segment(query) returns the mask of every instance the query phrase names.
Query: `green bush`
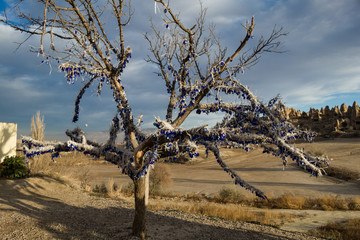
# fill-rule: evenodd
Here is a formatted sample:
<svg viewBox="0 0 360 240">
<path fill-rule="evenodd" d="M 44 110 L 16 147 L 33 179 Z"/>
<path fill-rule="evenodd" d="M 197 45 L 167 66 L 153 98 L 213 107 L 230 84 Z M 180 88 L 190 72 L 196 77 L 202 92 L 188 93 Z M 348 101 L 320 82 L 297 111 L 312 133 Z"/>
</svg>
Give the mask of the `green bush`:
<svg viewBox="0 0 360 240">
<path fill-rule="evenodd" d="M 1 165 L 0 170 L 0 175 L 1 177 L 5 177 L 11 179 L 15 179 L 28 177 L 29 171 L 24 162 L 22 157 L 16 156 L 12 156 L 14 157 L 6 157 L 2 163 L 0 165 Z"/>
</svg>

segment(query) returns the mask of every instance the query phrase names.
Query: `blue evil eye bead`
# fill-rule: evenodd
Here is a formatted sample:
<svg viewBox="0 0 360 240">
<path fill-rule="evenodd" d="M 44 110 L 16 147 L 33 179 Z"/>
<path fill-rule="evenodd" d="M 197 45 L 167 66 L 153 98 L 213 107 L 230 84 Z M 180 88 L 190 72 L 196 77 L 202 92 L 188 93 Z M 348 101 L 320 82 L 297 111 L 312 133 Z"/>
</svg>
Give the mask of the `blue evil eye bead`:
<svg viewBox="0 0 360 240">
<path fill-rule="evenodd" d="M 224 66 L 225 65 L 224 61 L 221 61 L 220 64 L 220 66 Z"/>
<path fill-rule="evenodd" d="M 167 9 L 164 9 L 164 13 L 166 14 L 167 13 Z"/>
<path fill-rule="evenodd" d="M 169 28 L 169 24 L 166 24 L 166 28 Z"/>
<path fill-rule="evenodd" d="M 185 46 L 187 44 L 187 40 L 184 40 L 183 43 Z"/>
<path fill-rule="evenodd" d="M 199 109 L 197 109 L 196 112 L 197 114 L 201 114 L 201 110 Z"/>
</svg>

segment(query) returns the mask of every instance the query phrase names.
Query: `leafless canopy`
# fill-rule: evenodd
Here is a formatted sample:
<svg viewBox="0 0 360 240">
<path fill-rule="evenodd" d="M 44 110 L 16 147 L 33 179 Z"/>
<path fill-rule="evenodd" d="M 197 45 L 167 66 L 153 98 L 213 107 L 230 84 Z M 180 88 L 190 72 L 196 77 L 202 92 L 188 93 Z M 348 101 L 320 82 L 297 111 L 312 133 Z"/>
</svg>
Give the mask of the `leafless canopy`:
<svg viewBox="0 0 360 240">
<path fill-rule="evenodd" d="M 144 195 L 141 180 L 148 172 L 150 167 L 160 158 L 186 152 L 191 157 L 197 156 L 197 147 L 202 144 L 209 151 L 213 152 L 220 166 L 231 175 L 235 182 L 265 199 L 264 193 L 244 180 L 233 170 L 228 167 L 221 157 L 220 150 L 222 145 L 242 147 L 246 152 L 256 146 L 264 148 L 264 153 L 271 153 L 282 158 L 285 166 L 289 158 L 296 161 L 298 165 L 315 175 L 320 175 L 324 172 L 321 167 L 327 158 L 311 156 L 290 144 L 291 139 L 302 138 L 310 141 L 314 134 L 296 128 L 290 123 L 281 118 L 279 111 L 282 105 L 277 96 L 266 104 L 259 101 L 246 86 L 241 83 L 238 77 L 248 68 L 256 64 L 263 53 L 281 52 L 280 38 L 286 35 L 282 28 L 276 29 L 266 38 L 260 36 L 254 48 L 247 48 L 248 41 L 253 41 L 255 17 L 234 31 L 244 31 L 244 36 L 235 50 L 229 53 L 216 35 L 214 26 L 207 27 L 205 23 L 206 9 L 202 8 L 198 19 L 188 28 L 165 0 L 154 0 L 157 17 L 163 19 L 163 29 L 159 31 L 153 23 L 151 27 L 154 33 L 145 35 L 150 47 L 150 52 L 146 61 L 157 65 L 159 78 L 163 78 L 169 97 L 165 120 L 155 119 L 154 125 L 158 128 L 154 134 L 146 135 L 140 130 L 134 118 L 126 95 L 121 76 L 131 57 L 131 47 L 125 47 L 125 29 L 133 14 L 129 0 L 110 0 L 106 1 L 72 0 L 59 1 L 51 0 L 38 0 L 43 7 L 43 12 L 37 16 L 26 14 L 16 7 L 12 10 L 18 16 L 16 23 L 5 18 L 1 21 L 22 32 L 40 36 L 40 47 L 32 50 L 43 56 L 45 63 L 59 62 L 59 70 L 65 72 L 67 80 L 72 84 L 76 78 L 84 78 L 84 86 L 77 96 L 73 121 L 77 121 L 79 114 L 79 103 L 85 91 L 92 85 L 97 84 L 99 95 L 104 84 L 111 88 L 116 105 L 116 113 L 109 131 L 109 140 L 104 144 L 98 144 L 86 139 L 81 129 L 66 132 L 72 140 L 64 143 L 41 142 L 27 137 L 23 138 L 25 153 L 29 156 L 51 152 L 55 157 L 59 152 L 76 150 L 96 156 L 104 156 L 108 160 L 118 165 L 135 183 L 136 210 L 140 205 L 144 206 Z M 225 112 L 225 118 L 211 129 L 206 126 L 201 126 L 185 130 L 180 127 L 190 114 L 208 114 L 213 112 Z M 145 227 L 144 210 L 136 211 L 133 230 L 136 235 L 144 237 Z M 125 133 L 125 142 L 120 146 L 115 144 L 117 135 L 122 128 Z M 116 35 L 113 27 L 108 26 L 116 23 Z"/>
<path fill-rule="evenodd" d="M 51 60 L 59 61 L 59 70 L 65 71 L 67 80 L 72 82 L 77 78 L 82 77 L 85 83 L 76 100 L 73 122 L 78 120 L 80 98 L 93 83 L 97 83 L 99 95 L 103 84 L 108 84 L 113 91 L 114 98 L 117 104 L 117 113 L 113 119 L 108 143 L 94 146 L 84 141 L 84 136 L 70 144 L 62 144 L 52 147 L 50 151 L 57 152 L 65 146 L 66 151 L 74 148 L 97 156 L 106 155 L 108 159 L 119 165 L 133 180 L 146 174 L 148 167 L 165 154 L 176 154 L 182 151 L 187 151 L 191 157 L 196 156 L 196 149 L 199 144 L 204 145 L 217 156 L 219 164 L 228 171 L 237 182 L 265 198 L 263 193 L 245 182 L 221 160 L 218 146 L 225 143 L 240 146 L 247 150 L 256 145 L 263 147 L 265 152 L 271 152 L 282 157 L 285 164 L 287 157 L 291 157 L 315 174 L 321 175 L 321 169 L 317 167 L 319 159 L 310 157 L 287 142 L 291 139 L 300 137 L 311 138 L 310 133 L 296 129 L 292 124 L 283 121 L 277 114 L 278 98 L 274 98 L 266 105 L 260 102 L 236 76 L 256 63 L 264 52 L 281 52 L 279 38 L 285 35 L 282 28 L 273 30 L 268 38 L 260 37 L 254 49 L 244 49 L 248 42 L 253 40 L 253 32 L 255 25 L 254 17 L 243 26 L 244 36 L 239 45 L 233 52 L 229 53 L 215 33 L 215 26 L 205 26 L 206 9 L 202 9 L 194 25 L 187 27 L 180 21 L 179 15 L 173 12 L 168 3 L 162 0 L 155 0 L 156 7 L 164 23 L 164 30 L 159 30 L 152 24 L 153 34 L 144 36 L 149 41 L 150 51 L 147 61 L 156 64 L 159 70 L 158 75 L 163 79 L 169 95 L 169 101 L 164 122 L 156 118 L 154 125 L 160 129 L 156 133 L 146 137 L 135 124 L 122 82 L 121 76 L 131 56 L 131 48 L 124 45 L 124 29 L 129 22 L 133 13 L 129 0 L 110 0 L 105 3 L 83 0 L 69 0 L 59 3 L 53 0 L 40 0 L 44 7 L 43 15 L 36 17 L 16 10 L 20 23 L 11 22 L 7 19 L 1 20 L 15 29 L 33 35 L 40 35 L 40 48 L 35 50 L 51 65 Z M 213 112 L 225 112 L 226 116 L 213 130 L 206 126 L 185 130 L 179 127 L 192 112 L 199 114 L 207 114 Z M 111 13 L 118 29 L 118 35 L 110 34 L 102 16 Z M 121 128 L 125 129 L 125 147 L 121 148 L 115 145 L 116 137 Z M 228 95 L 236 97 L 237 101 L 229 102 L 223 101 Z M 81 136 L 81 130 L 77 129 L 73 134 Z M 40 151 L 28 149 L 30 154 L 35 154 Z M 30 148 L 32 140 L 27 139 Z"/>
</svg>

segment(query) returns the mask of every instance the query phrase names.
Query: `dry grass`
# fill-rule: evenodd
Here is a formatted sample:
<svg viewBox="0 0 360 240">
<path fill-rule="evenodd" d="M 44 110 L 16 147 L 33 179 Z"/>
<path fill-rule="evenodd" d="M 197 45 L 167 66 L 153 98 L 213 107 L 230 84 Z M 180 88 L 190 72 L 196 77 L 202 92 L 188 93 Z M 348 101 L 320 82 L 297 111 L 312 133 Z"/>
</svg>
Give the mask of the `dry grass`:
<svg viewBox="0 0 360 240">
<path fill-rule="evenodd" d="M 337 210 L 360 210 L 360 197 L 346 198 L 327 196 L 315 198 L 311 197 L 296 196 L 292 194 L 285 194 L 279 197 L 269 197 L 268 201 L 256 198 L 245 198 L 241 193 L 239 189 L 234 187 L 235 188 L 225 188 L 219 191 L 220 192 L 211 198 L 207 197 L 203 197 L 200 195 L 197 196 L 198 200 L 201 199 L 205 199 L 211 202 L 222 203 L 233 203 L 240 204 L 253 207 L 261 208 L 280 209 L 284 209 L 305 210 L 305 209 L 330 211 Z M 191 196 L 191 199 L 195 199 L 195 196 Z"/>
<path fill-rule="evenodd" d="M 256 223 L 275 226 L 279 226 L 295 217 L 291 214 L 280 213 L 270 209 L 296 209 L 301 210 L 305 209 L 328 210 L 360 210 L 360 198 L 351 198 L 347 199 L 336 197 L 307 198 L 288 194 L 278 197 L 269 198 L 269 202 L 257 199 L 249 199 L 244 197 L 238 188 L 223 188 L 215 197 L 209 197 L 203 194 L 192 194 L 182 195 L 165 192 L 164 188 L 168 187 L 171 183 L 171 171 L 167 164 L 157 164 L 150 174 L 152 199 L 150 202 L 149 209 L 158 210 L 172 210 L 204 215 L 228 219 L 234 221 L 240 221 Z M 87 184 L 90 179 L 85 167 L 81 168 L 82 173 L 69 171 L 69 167 L 83 165 L 94 164 L 94 161 L 80 153 L 76 152 L 62 155 L 53 162 L 49 156 L 45 155 L 31 160 L 31 175 L 44 174 L 53 176 L 68 176 L 69 179 L 76 179 L 81 181 L 81 185 L 86 191 L 106 197 L 125 199 L 133 196 L 133 185 L 119 186 L 115 184 L 114 179 L 109 179 L 108 184 L 99 184 L 92 188 Z"/>
<path fill-rule="evenodd" d="M 166 164 L 162 163 L 157 163 L 153 169 L 151 169 L 150 174 L 149 181 L 150 187 L 149 185 L 150 194 L 153 195 L 160 195 L 164 192 L 165 188 L 169 187 L 172 183 L 171 176 L 172 176 L 170 167 Z"/>
<path fill-rule="evenodd" d="M 326 225 L 316 229 L 312 230 L 308 233 L 315 236 L 320 237 L 327 239 L 347 240 L 354 239 L 360 239 L 360 218 L 356 218 L 356 219 L 347 220 L 342 222 L 333 222 L 329 223 Z"/>
<path fill-rule="evenodd" d="M 167 196 L 172 195 L 164 190 L 169 187 L 172 183 L 171 176 L 171 171 L 170 167 L 166 164 L 162 163 L 157 163 L 153 169 L 152 168 L 150 172 L 149 183 L 149 192 L 150 196 Z M 127 185 L 121 187 L 120 191 L 124 194 L 128 196 L 133 195 L 134 193 L 134 185 L 132 182 Z"/>
<path fill-rule="evenodd" d="M 45 126 L 44 121 L 44 117 L 43 115 L 41 119 L 40 112 L 41 111 L 38 111 L 35 116 L 32 117 L 31 122 L 31 134 L 32 138 L 37 140 L 42 141 L 44 140 L 44 134 Z"/>
<path fill-rule="evenodd" d="M 199 202 L 195 201 L 170 201 L 166 199 L 164 200 L 155 200 L 151 201 L 149 205 L 149 209 L 154 210 L 165 210 L 178 211 L 221 218 L 228 219 L 232 221 L 237 221 L 257 223 L 265 225 L 270 225 L 276 227 L 280 226 L 286 221 L 291 220 L 295 215 L 282 213 L 274 212 L 270 210 L 248 209 L 241 206 L 237 204 L 225 204 L 203 201 Z"/>
<path fill-rule="evenodd" d="M 236 188 L 235 186 L 233 187 L 226 187 L 222 189 L 218 192 L 213 199 L 215 202 L 220 203 L 242 203 L 246 200 L 244 195 L 241 192 L 239 188 Z"/>
<path fill-rule="evenodd" d="M 108 184 L 108 190 L 107 192 L 110 197 L 115 197 L 117 196 L 117 192 L 118 188 L 116 184 L 115 183 L 114 178 L 110 178 Z"/>
<path fill-rule="evenodd" d="M 38 156 L 28 159 L 29 163 L 28 164 L 30 171 L 30 176 L 48 176 L 59 179 L 68 179 L 69 182 L 74 181 L 79 181 L 80 187 L 86 188 L 87 184 L 91 180 L 89 174 L 89 167 L 86 166 L 93 163 L 97 162 L 79 152 L 70 152 L 59 155 L 59 157 L 52 160 L 50 154 L 46 154 Z M 72 171 L 71 168 L 78 166 L 84 166 L 76 169 Z"/>
<path fill-rule="evenodd" d="M 293 219 L 295 215 L 287 213 L 281 213 L 266 209 L 260 209 L 244 207 L 239 204 L 229 203 L 219 203 L 209 200 L 213 199 L 205 195 L 195 194 L 179 195 L 181 194 L 174 194 L 163 192 L 163 194 L 152 195 L 152 199 L 149 204 L 148 209 L 153 210 L 161 210 L 178 211 L 214 217 L 226 219 L 233 221 L 238 221 L 255 223 L 277 227 L 281 225 L 285 222 Z M 107 184 L 96 184 L 89 192 L 98 196 L 114 198 L 129 201 L 129 197 L 133 197 L 133 184 L 118 187 L 111 178 Z"/>
<path fill-rule="evenodd" d="M 248 200 L 242 203 L 247 205 L 256 207 L 276 209 L 290 209 L 303 210 L 307 209 L 318 210 L 332 211 L 337 210 L 360 210 L 360 197 L 344 198 L 328 196 L 316 198 L 297 196 L 291 194 L 287 194 L 279 197 L 269 198 L 269 201 L 259 200 Z"/>
<path fill-rule="evenodd" d="M 348 181 L 355 180 L 360 178 L 360 173 L 356 171 L 355 171 L 345 168 L 331 166 L 325 169 L 325 170 L 328 176 L 337 178 L 343 180 Z"/>
</svg>

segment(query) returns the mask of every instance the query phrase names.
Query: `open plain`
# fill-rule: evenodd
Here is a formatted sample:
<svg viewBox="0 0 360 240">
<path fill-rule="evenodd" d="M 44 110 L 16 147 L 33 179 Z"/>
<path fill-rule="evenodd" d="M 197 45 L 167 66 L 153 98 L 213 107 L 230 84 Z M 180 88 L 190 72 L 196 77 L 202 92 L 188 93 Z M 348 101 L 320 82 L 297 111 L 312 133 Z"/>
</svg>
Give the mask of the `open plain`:
<svg viewBox="0 0 360 240">
<path fill-rule="evenodd" d="M 287 194 L 291 194 L 309 197 L 321 197 L 326 196 L 351 197 L 360 196 L 360 187 L 359 180 L 346 181 L 327 176 L 315 177 L 298 167 L 290 160 L 288 166 L 284 169 L 281 159 L 268 154 L 263 154 L 261 149 L 256 149 L 253 151 L 246 152 L 241 149 L 228 149 L 224 148 L 221 152 L 224 160 L 229 166 L 237 171 L 242 178 L 258 188 L 264 191 L 267 195 L 272 197 Z M 209 153 L 209 158 L 205 158 L 204 151 L 200 151 L 200 157 L 186 164 L 181 164 L 169 163 L 171 171 L 173 183 L 168 190 L 174 192 L 184 194 L 193 193 L 213 195 L 226 186 L 234 186 L 233 182 L 230 176 L 224 172 L 218 164 L 213 156 Z M 321 152 L 329 157 L 331 166 L 342 167 L 360 172 L 360 138 L 344 138 L 308 143 L 295 144 L 298 147 L 303 148 L 307 151 L 317 152 Z M 109 178 L 113 178 L 118 185 L 125 185 L 130 183 L 130 179 L 126 176 L 119 174 L 119 169 L 113 165 L 94 165 L 89 168 L 90 182 L 92 184 L 108 183 Z M 253 195 L 246 190 L 241 191 L 250 198 Z M 81 166 L 73 168 L 74 173 L 83 167 Z"/>
</svg>

